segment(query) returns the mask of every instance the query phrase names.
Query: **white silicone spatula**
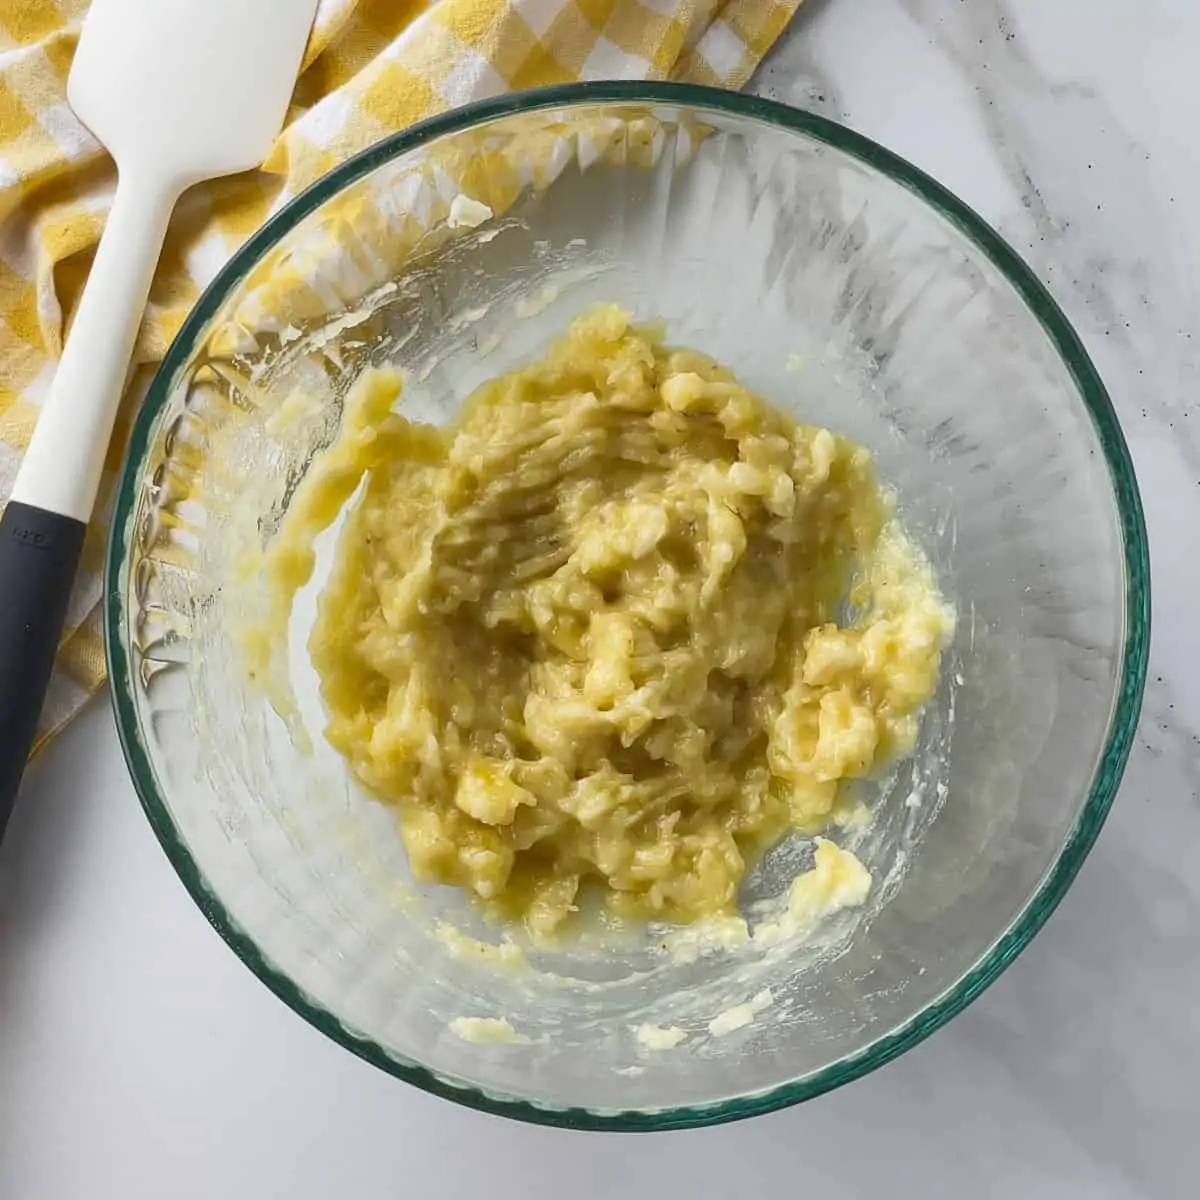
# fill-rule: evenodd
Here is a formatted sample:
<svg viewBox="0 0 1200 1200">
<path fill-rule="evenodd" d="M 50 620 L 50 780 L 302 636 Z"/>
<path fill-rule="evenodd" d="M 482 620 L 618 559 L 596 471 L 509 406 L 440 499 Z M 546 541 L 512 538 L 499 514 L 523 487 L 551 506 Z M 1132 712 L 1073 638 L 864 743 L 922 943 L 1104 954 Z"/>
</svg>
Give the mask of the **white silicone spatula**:
<svg viewBox="0 0 1200 1200">
<path fill-rule="evenodd" d="M 170 214 L 182 190 L 202 180 L 251 168 L 263 161 L 282 123 L 316 7 L 316 0 L 92 0 L 70 73 L 67 95 L 73 110 L 116 159 L 119 179 L 112 207 L 58 368 L 0 526 L 0 832 L 2 836 L 34 733 L 62 626 L 86 526 L 92 510 L 136 334 Z"/>
</svg>

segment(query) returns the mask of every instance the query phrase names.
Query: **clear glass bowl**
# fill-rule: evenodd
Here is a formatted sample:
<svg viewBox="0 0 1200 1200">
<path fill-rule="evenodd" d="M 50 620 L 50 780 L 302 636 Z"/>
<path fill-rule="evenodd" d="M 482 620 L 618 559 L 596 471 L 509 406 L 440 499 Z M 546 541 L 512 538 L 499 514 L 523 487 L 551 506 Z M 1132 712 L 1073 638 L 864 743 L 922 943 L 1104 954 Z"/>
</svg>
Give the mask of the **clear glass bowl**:
<svg viewBox="0 0 1200 1200">
<path fill-rule="evenodd" d="M 902 1052 L 964 1007 L 1031 939 L 1072 881 L 1110 806 L 1132 739 L 1146 671 L 1149 601 L 1147 543 L 1134 475 L 1113 409 L 1076 335 L 1026 266 L 976 214 L 904 160 L 827 120 L 758 99 L 685 86 L 606 82 L 501 98 L 440 117 L 385 141 L 330 173 L 255 233 L 202 297 L 169 352 L 134 427 L 108 556 L 108 650 L 120 736 L 148 818 L 191 894 L 237 955 L 290 1006 L 349 1050 L 429 1090 L 496 1113 L 578 1127 L 652 1130 L 729 1120 L 794 1103 L 861 1075 Z M 770 400 L 869 445 L 959 614 L 957 633 L 913 758 L 870 784 L 871 828 L 844 832 L 876 880 L 868 903 L 782 953 L 654 928 L 615 940 L 526 949 L 528 967 L 510 969 L 444 932 L 448 925 L 491 944 L 500 939 L 453 890 L 413 885 L 391 813 L 362 793 L 320 737 L 321 715 L 303 647 L 315 586 L 300 595 L 286 643 L 299 718 L 284 723 L 240 667 L 230 629 L 264 600 L 238 573 L 245 551 L 269 540 L 314 454 L 332 438 L 348 385 L 369 364 L 394 361 L 407 372 L 406 412 L 443 421 L 475 384 L 531 356 L 593 301 L 617 301 L 643 318 L 665 318 L 671 341 L 707 350 Z M 794 837 L 753 872 L 748 898 L 779 896 L 812 850 Z M 480 1045 L 454 1035 L 455 1017 L 507 1018 L 520 1040 Z M 707 1021 L 769 989 L 770 1001 L 746 1027 L 717 1038 Z M 636 1029 L 680 1025 L 688 1040 L 671 1050 L 648 1050 Z M 318 585 L 329 541 L 318 544 Z"/>
</svg>

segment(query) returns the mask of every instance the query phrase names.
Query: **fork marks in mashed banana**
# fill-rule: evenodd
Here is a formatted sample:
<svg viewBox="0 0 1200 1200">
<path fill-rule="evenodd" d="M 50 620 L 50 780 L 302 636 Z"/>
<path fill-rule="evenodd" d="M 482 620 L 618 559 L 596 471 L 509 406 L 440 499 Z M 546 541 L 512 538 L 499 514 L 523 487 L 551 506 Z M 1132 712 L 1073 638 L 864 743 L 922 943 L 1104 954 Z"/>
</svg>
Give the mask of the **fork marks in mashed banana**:
<svg viewBox="0 0 1200 1200">
<path fill-rule="evenodd" d="M 312 568 L 311 543 L 365 476 L 365 485 L 345 524 L 309 644 L 329 718 L 326 735 L 365 784 L 396 810 L 415 876 L 468 888 L 496 915 L 523 918 L 535 933 L 548 934 L 573 911 L 584 883 L 597 885 L 617 914 L 684 920 L 730 911 L 749 861 L 790 829 L 816 833 L 836 814 L 841 784 L 912 748 L 919 709 L 933 690 L 952 616 L 938 596 L 928 564 L 890 514 L 867 451 L 826 430 L 802 426 L 739 385 L 730 372 L 698 352 L 673 348 L 612 306 L 578 319 L 544 359 L 481 386 L 447 429 L 411 423 L 391 410 L 401 388 L 395 372 L 370 372 L 348 400 L 344 438 L 314 464 L 266 559 L 278 572 L 277 623 Z M 847 599 L 856 618 L 837 624 Z"/>
</svg>

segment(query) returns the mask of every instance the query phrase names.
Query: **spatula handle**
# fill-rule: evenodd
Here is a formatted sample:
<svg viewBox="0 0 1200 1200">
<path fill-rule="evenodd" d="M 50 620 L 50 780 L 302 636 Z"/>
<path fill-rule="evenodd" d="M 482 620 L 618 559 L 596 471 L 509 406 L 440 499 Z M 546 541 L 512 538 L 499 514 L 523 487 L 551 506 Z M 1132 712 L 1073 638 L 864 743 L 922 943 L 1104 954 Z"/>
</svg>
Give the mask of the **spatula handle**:
<svg viewBox="0 0 1200 1200">
<path fill-rule="evenodd" d="M 63 625 L 86 526 L 93 507 L 130 358 L 177 188 L 137 177 L 121 180 L 59 365 L 45 399 L 0 526 L 0 838 L 6 826 L 36 728 Z"/>
<path fill-rule="evenodd" d="M 4 833 L 35 732 L 65 616 L 87 525 L 80 521 L 12 501 L 0 519 L 0 839 Z"/>
</svg>

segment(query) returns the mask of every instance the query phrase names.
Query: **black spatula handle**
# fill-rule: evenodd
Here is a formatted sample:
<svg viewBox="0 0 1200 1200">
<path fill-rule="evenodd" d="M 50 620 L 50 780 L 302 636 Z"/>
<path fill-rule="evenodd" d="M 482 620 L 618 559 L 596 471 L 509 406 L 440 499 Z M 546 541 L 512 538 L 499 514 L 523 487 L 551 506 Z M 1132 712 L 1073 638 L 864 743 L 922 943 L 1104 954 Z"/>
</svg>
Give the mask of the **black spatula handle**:
<svg viewBox="0 0 1200 1200">
<path fill-rule="evenodd" d="M 78 520 L 15 501 L 8 504 L 0 521 L 0 839 L 6 828 L 34 736 L 61 633 L 87 526 Z"/>
</svg>

